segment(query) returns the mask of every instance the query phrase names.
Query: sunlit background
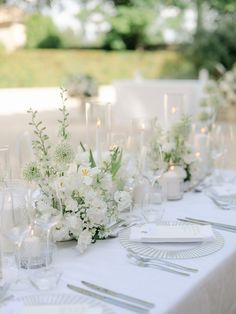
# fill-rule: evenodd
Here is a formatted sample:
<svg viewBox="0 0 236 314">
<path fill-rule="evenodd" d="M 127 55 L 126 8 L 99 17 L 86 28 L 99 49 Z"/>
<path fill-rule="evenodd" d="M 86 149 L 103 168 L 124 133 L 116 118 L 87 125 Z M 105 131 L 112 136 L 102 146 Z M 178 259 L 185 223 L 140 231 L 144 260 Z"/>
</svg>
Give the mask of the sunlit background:
<svg viewBox="0 0 236 314">
<path fill-rule="evenodd" d="M 68 107 L 71 114 L 71 122 L 72 140 L 77 144 L 85 135 L 84 127 L 85 115 L 83 103 L 88 100 L 94 103 L 94 109 L 99 111 L 97 104 L 116 103 L 118 98 L 130 105 L 126 94 L 117 95 L 117 81 L 129 80 L 135 82 L 150 80 L 194 80 L 204 91 L 203 85 L 210 78 L 215 84 L 215 90 L 210 91 L 211 102 L 202 104 L 208 109 L 200 112 L 202 119 L 209 119 L 209 110 L 218 109 L 216 117 L 219 121 L 235 123 L 236 98 L 235 94 L 236 76 L 233 66 L 236 60 L 236 37 L 235 0 L 211 0 L 207 1 L 199 0 L 77 0 L 31 1 L 0 0 L 0 143 L 14 146 L 25 131 L 31 132 L 28 126 L 29 116 L 25 113 L 30 106 L 39 111 L 51 135 L 56 135 L 57 112 L 56 108 L 60 105 L 59 86 L 69 89 Z M 218 106 L 219 100 L 216 91 L 220 85 L 222 89 L 221 97 L 222 103 Z M 201 94 L 195 97 L 194 102 L 201 103 Z M 156 98 L 152 98 L 152 104 Z"/>
</svg>

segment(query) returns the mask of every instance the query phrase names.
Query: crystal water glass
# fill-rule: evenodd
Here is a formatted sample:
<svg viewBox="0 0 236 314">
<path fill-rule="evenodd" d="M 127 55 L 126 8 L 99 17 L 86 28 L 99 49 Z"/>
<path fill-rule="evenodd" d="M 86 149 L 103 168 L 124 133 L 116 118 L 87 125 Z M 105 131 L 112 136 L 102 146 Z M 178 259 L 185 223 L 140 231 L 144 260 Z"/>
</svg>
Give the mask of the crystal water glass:
<svg viewBox="0 0 236 314">
<path fill-rule="evenodd" d="M 10 168 L 9 151 L 9 146 L 7 145 L 2 145 L 4 146 L 0 146 L 0 182 L 6 182 L 10 177 Z"/>
<path fill-rule="evenodd" d="M 63 216 L 61 200 L 59 193 L 55 193 L 54 200 L 57 206 L 54 210 L 46 214 L 40 215 L 35 217 L 35 224 L 39 226 L 46 235 L 46 252 L 45 267 L 41 270 L 37 271 L 32 275 L 30 279 L 34 286 L 41 290 L 48 290 L 54 288 L 58 283 L 62 272 L 49 264 L 52 262 L 52 254 L 53 246 L 50 241 L 51 239 L 51 233 L 53 228 L 62 220 Z"/>
<path fill-rule="evenodd" d="M 153 184 L 148 183 L 146 187 L 144 201 L 142 205 L 141 213 L 145 223 L 158 223 L 161 221 L 164 214 L 164 206 L 163 206 L 165 198 L 164 191 L 162 187 L 162 186 L 157 183 L 153 185 Z"/>
<path fill-rule="evenodd" d="M 21 289 L 26 288 L 27 284 L 24 278 L 21 278 L 21 250 L 22 244 L 30 229 L 26 203 L 25 200 L 25 190 L 20 187 L 8 184 L 8 186 L 0 190 L 1 217 L 1 226 L 2 244 L 8 245 L 8 248 L 4 249 L 9 251 L 9 246 L 11 242 L 15 248 L 14 250 L 17 264 L 17 278 L 12 285 L 12 289 Z"/>
</svg>

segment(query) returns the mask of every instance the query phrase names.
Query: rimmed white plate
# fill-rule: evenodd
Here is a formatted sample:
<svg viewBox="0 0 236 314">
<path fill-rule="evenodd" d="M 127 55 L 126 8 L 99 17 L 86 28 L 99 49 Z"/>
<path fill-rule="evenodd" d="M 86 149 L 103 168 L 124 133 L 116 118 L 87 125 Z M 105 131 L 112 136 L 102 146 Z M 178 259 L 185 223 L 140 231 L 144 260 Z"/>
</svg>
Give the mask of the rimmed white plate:
<svg viewBox="0 0 236 314">
<path fill-rule="evenodd" d="M 219 232 L 213 231 L 215 235 L 215 239 L 210 242 L 202 242 L 183 244 L 184 243 L 178 244 L 177 243 L 171 244 L 162 244 L 138 243 L 130 240 L 130 229 L 125 229 L 119 233 L 119 239 L 122 246 L 127 249 L 132 249 L 134 253 L 150 258 L 176 259 L 187 259 L 200 257 L 204 256 L 209 255 L 221 249 L 224 245 L 224 238 Z M 163 225 L 189 225 L 188 223 L 180 222 L 162 222 Z"/>
<path fill-rule="evenodd" d="M 17 301 L 23 302 L 24 306 L 28 306 L 37 305 L 37 306 L 44 305 L 53 305 L 80 304 L 78 303 L 83 304 L 89 305 L 87 306 L 92 309 L 92 308 L 99 307 L 103 309 L 102 314 L 114 314 L 116 313 L 112 309 L 100 302 L 91 298 L 89 298 L 85 296 L 73 294 L 43 294 L 39 295 L 31 295 L 18 298 Z M 43 312 L 43 307 L 42 309 L 42 314 Z"/>
</svg>

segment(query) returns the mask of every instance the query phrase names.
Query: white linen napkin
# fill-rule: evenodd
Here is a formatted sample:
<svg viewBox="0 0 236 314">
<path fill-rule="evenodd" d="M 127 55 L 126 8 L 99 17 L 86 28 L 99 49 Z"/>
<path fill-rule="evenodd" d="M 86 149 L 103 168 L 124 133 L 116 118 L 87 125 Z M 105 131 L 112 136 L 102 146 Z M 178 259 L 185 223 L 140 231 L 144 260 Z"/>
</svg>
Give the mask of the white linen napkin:
<svg viewBox="0 0 236 314">
<path fill-rule="evenodd" d="M 155 243 L 162 242 L 191 242 L 208 241 L 212 241 L 215 237 L 215 236 L 210 225 L 196 225 L 192 224 L 176 225 L 175 224 L 171 225 L 162 225 L 150 224 L 146 224 L 141 226 L 133 226 L 130 231 L 130 240 L 136 242 L 157 242 Z"/>
<path fill-rule="evenodd" d="M 86 304 L 68 304 L 62 305 L 64 304 L 52 305 L 36 305 L 24 306 L 21 302 L 17 302 L 13 301 L 15 302 L 10 302 L 0 309 L 0 314 L 55 314 L 100 314 L 104 313 L 102 308 L 98 306 L 91 308 Z"/>
</svg>

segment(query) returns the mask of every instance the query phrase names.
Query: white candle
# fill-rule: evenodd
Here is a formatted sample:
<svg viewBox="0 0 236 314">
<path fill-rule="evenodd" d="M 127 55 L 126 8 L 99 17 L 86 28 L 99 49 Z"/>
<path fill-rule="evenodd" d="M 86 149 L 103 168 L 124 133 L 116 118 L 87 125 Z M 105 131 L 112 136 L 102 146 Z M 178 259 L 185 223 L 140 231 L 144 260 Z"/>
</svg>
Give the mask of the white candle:
<svg viewBox="0 0 236 314">
<path fill-rule="evenodd" d="M 22 258 L 25 259 L 29 259 L 37 257 L 40 257 L 42 254 L 42 243 L 39 237 L 35 235 L 33 229 L 27 238 L 24 240 L 22 248 Z"/>
<path fill-rule="evenodd" d="M 112 110 L 111 103 L 109 103 L 106 105 L 107 111 L 106 109 L 107 113 L 107 140 L 108 148 L 111 144 L 111 139 L 112 123 Z"/>
<path fill-rule="evenodd" d="M 101 144 L 101 120 L 99 119 L 97 119 L 96 130 L 96 153 L 97 159 L 96 157 L 97 166 L 100 166 L 101 164 L 102 159 Z"/>
<path fill-rule="evenodd" d="M 209 137 L 207 133 L 207 129 L 205 128 L 201 128 L 200 131 L 200 133 L 195 134 L 194 145 L 197 159 L 201 161 L 200 164 L 200 166 L 204 168 L 205 174 L 206 175 L 208 171 L 209 163 Z"/>
<path fill-rule="evenodd" d="M 200 181 L 205 178 L 206 174 L 207 176 L 208 168 L 208 163 L 207 163 L 203 160 L 200 152 L 196 152 L 195 155 L 197 163 L 197 179 Z"/>
<path fill-rule="evenodd" d="M 91 106 L 90 103 L 86 102 L 85 105 L 85 115 L 86 131 L 86 143 L 88 147 L 90 146 L 90 142 L 89 129 L 89 114 Z"/>
<path fill-rule="evenodd" d="M 183 193 L 183 189 L 182 184 L 183 184 L 183 180 L 176 170 L 174 166 L 171 166 L 169 170 L 163 175 L 163 179 L 164 183 L 166 186 L 166 196 L 168 200 L 177 200 L 182 198 Z"/>
<path fill-rule="evenodd" d="M 182 94 L 165 94 L 164 97 L 164 118 L 165 126 L 164 124 L 165 129 L 169 129 L 172 125 L 178 123 L 181 117 L 181 115 L 183 107 L 184 98 Z"/>
</svg>

